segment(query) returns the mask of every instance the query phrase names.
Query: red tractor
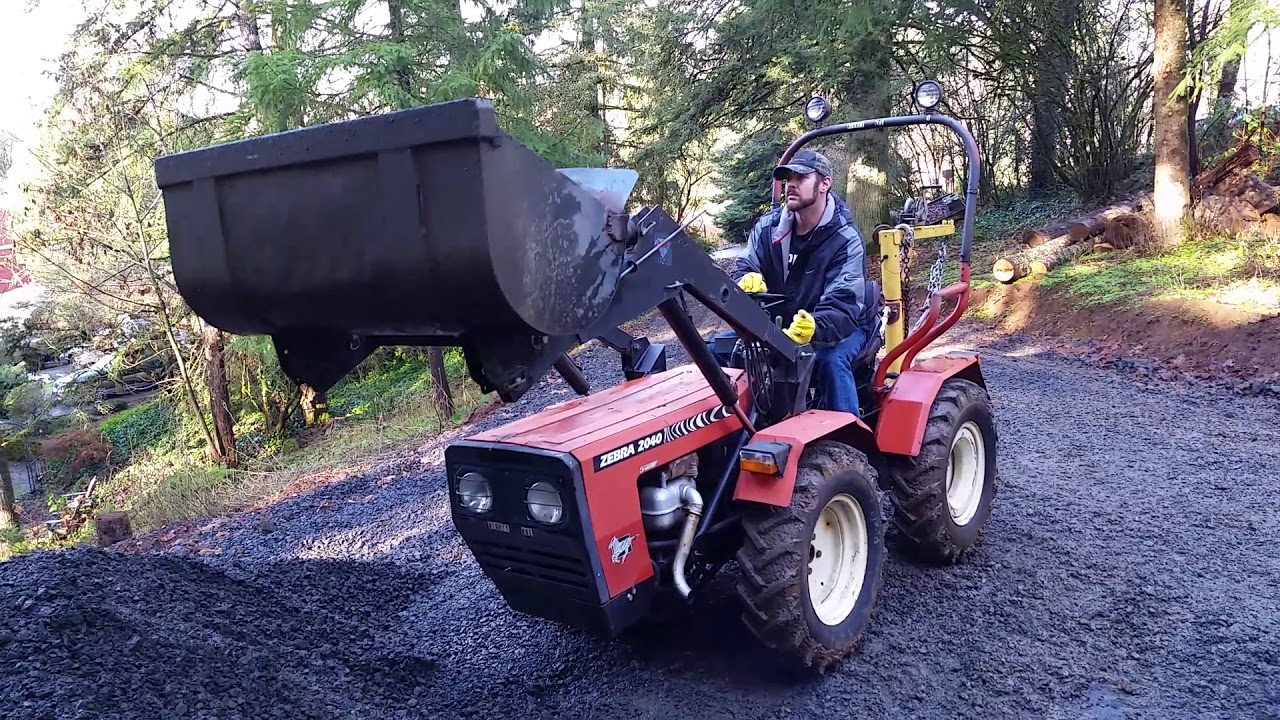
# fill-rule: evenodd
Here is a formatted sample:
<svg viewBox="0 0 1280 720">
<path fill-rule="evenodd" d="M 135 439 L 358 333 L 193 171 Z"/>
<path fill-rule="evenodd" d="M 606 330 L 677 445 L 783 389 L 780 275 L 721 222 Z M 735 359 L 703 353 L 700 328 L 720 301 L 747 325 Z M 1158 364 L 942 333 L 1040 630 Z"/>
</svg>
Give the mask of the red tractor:
<svg viewBox="0 0 1280 720">
<path fill-rule="evenodd" d="M 880 495 L 890 494 L 903 546 L 922 561 L 953 562 L 976 542 L 988 517 L 996 488 L 996 427 L 977 355 L 956 352 L 919 360 L 916 356 L 961 316 L 969 298 L 969 264 L 979 168 L 976 144 L 961 123 L 932 111 L 940 89 L 925 82 L 917 88 L 923 114 L 817 127 L 793 142 L 782 163 L 812 139 L 841 133 L 931 123 L 959 134 L 969 161 L 958 283 L 932 289 L 923 318 L 908 330 L 900 296 L 897 248 L 913 237 L 950 233 L 952 226 L 878 228 L 883 283 L 868 282 L 873 341 L 855 364 L 863 417 L 812 408 L 813 347 L 791 341 L 769 309 L 776 297 L 744 293 L 661 208 L 624 209 L 637 174 L 619 169 L 556 169 L 497 127 L 494 109 L 484 100 L 455 101 L 235 142 L 158 158 L 154 167 L 164 195 L 176 283 L 194 312 L 226 332 L 272 336 L 282 368 L 294 381 L 324 392 L 381 345 L 459 346 L 480 389 L 513 403 L 554 367 L 582 397 L 454 443 L 446 451 L 448 492 L 455 528 L 510 607 L 612 637 L 652 616 L 664 602 L 684 603 L 721 567 L 736 560 L 744 622 L 763 642 L 822 670 L 852 651 L 870 620 L 886 553 Z M 626 382 L 594 393 L 567 352 L 594 338 L 618 350 Z M 657 308 L 693 362 L 668 370 L 664 346 L 625 334 L 618 326 Z M 699 302 L 737 331 L 733 367 L 721 367 L 686 310 L 686 297 Z M 939 322 L 945 299 L 955 307 Z"/>
</svg>

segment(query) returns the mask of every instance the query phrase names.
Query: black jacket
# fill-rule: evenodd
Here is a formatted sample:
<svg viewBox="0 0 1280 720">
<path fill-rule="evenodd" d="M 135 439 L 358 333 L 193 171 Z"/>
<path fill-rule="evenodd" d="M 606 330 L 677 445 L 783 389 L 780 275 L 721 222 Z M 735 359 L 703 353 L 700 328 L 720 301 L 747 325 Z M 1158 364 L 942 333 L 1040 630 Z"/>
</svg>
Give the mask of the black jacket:
<svg viewBox="0 0 1280 720">
<path fill-rule="evenodd" d="M 810 343 L 816 348 L 832 345 L 851 335 L 859 325 L 859 321 L 867 307 L 864 284 L 865 245 L 847 206 L 835 193 L 829 193 L 823 219 L 806 237 L 796 237 L 791 232 L 793 214 L 783 206 L 762 216 L 750 233 L 746 253 L 738 259 L 731 274 L 735 282 L 751 271 L 762 275 L 769 292 L 784 293 L 790 302 L 783 320 L 785 328 L 795 311 L 802 308 L 814 316 L 816 328 Z M 787 258 L 783 253 L 784 242 L 789 245 Z M 788 268 L 784 282 L 784 260 Z"/>
</svg>

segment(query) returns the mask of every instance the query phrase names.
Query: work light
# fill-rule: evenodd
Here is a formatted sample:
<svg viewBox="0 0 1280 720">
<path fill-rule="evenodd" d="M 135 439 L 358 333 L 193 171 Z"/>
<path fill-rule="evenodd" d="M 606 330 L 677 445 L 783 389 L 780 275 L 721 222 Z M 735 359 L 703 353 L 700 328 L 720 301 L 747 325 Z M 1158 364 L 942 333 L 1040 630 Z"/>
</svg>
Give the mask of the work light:
<svg viewBox="0 0 1280 720">
<path fill-rule="evenodd" d="M 913 95 L 916 103 L 920 108 L 926 111 L 930 111 L 936 108 L 940 102 L 943 94 L 942 87 L 938 82 L 931 80 L 925 80 L 916 85 Z"/>
<path fill-rule="evenodd" d="M 816 124 L 826 118 L 831 110 L 829 104 L 822 96 L 814 96 L 806 103 L 805 112 L 807 119 Z"/>
</svg>

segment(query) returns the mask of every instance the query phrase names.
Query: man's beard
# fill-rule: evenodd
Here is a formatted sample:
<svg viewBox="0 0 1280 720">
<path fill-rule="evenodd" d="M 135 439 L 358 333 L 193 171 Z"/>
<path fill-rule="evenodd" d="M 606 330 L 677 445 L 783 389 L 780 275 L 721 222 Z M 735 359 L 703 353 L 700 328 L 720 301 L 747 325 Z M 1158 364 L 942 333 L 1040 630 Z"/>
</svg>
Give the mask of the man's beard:
<svg viewBox="0 0 1280 720">
<path fill-rule="evenodd" d="M 815 190 L 813 194 L 807 198 L 798 193 L 794 196 L 788 195 L 786 203 L 789 209 L 793 211 L 799 211 L 809 207 L 815 203 L 819 193 Z"/>
</svg>

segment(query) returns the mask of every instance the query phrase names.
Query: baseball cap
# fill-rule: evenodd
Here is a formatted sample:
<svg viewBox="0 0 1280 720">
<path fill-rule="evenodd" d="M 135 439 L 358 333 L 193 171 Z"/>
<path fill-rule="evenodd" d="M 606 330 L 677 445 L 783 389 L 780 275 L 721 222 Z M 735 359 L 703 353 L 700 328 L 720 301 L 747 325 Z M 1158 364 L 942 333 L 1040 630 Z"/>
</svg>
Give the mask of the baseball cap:
<svg viewBox="0 0 1280 720">
<path fill-rule="evenodd" d="M 818 152 L 810 150 L 803 150 L 795 154 L 789 163 L 777 166 L 773 172 L 774 179 L 785 179 L 788 172 L 793 172 L 804 174 L 815 172 L 828 177 L 832 175 L 832 170 L 830 162 L 825 156 Z"/>
</svg>

